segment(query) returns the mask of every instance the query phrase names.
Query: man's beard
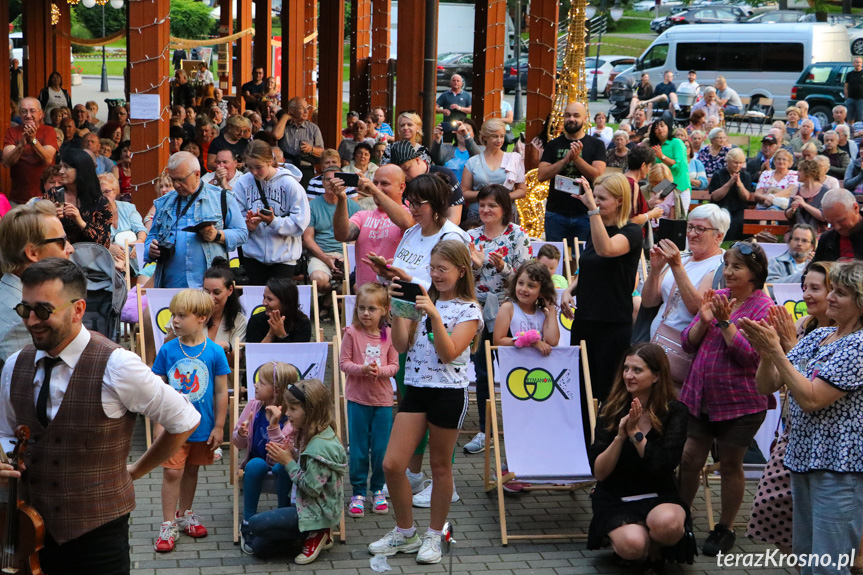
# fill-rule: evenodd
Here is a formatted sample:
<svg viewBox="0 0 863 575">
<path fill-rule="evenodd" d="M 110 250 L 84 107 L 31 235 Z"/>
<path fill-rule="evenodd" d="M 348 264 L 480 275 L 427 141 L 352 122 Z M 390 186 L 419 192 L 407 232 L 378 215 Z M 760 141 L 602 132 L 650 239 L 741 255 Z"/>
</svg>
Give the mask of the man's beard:
<svg viewBox="0 0 863 575">
<path fill-rule="evenodd" d="M 572 135 L 577 133 L 582 129 L 582 124 L 571 120 L 564 123 L 564 129 L 566 133 Z"/>
</svg>

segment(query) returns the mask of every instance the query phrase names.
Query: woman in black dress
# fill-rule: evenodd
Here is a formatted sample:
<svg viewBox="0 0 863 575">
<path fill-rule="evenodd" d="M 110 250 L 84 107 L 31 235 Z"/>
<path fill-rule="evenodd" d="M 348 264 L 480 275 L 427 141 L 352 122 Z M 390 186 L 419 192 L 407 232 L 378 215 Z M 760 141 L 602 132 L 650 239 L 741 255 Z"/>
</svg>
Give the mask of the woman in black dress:
<svg viewBox="0 0 863 575">
<path fill-rule="evenodd" d="M 308 317 L 299 309 L 299 298 L 297 286 L 293 280 L 285 278 L 273 278 L 267 281 L 262 304 L 265 309 L 252 315 L 248 322 L 246 334 L 246 343 L 306 343 L 311 341 L 311 323 Z"/>
<path fill-rule="evenodd" d="M 642 561 L 658 554 L 660 548 L 677 544 L 684 535 L 684 527 L 688 512 L 678 495 L 674 471 L 679 464 L 686 439 L 688 409 L 675 398 L 668 360 L 663 349 L 654 343 L 642 343 L 628 348 L 618 369 L 614 385 L 597 419 L 594 442 L 588 451 L 591 467 L 598 482 L 592 496 L 593 517 L 588 534 L 588 549 L 599 549 L 609 540 L 615 553 L 625 560 Z"/>
</svg>

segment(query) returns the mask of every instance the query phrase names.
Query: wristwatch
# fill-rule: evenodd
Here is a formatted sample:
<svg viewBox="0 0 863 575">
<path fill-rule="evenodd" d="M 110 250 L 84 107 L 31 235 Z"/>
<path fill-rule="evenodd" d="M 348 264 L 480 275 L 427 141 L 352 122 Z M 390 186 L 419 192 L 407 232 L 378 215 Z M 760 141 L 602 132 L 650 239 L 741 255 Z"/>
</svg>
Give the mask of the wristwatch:
<svg viewBox="0 0 863 575">
<path fill-rule="evenodd" d="M 31 145 L 36 145 L 38 142 L 39 141 L 35 138 L 34 137 L 31 141 Z"/>
<path fill-rule="evenodd" d="M 598 215 L 600 212 L 600 211 L 597 207 L 596 209 L 590 210 L 586 214 L 590 217 L 594 215 Z"/>
<path fill-rule="evenodd" d="M 728 328 L 730 326 L 730 322 L 727 320 L 723 320 L 721 321 L 717 321 L 715 325 L 721 330 L 724 329 Z"/>
<path fill-rule="evenodd" d="M 644 440 L 644 435 L 641 431 L 637 431 L 634 435 L 630 437 L 630 441 L 634 444 L 637 444 Z"/>
</svg>

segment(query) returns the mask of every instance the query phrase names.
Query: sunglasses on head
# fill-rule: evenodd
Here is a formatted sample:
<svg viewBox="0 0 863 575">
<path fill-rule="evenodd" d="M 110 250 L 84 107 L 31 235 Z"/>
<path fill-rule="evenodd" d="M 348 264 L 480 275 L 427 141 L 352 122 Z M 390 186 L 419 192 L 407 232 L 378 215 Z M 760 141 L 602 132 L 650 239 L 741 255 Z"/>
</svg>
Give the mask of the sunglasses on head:
<svg viewBox="0 0 863 575">
<path fill-rule="evenodd" d="M 745 256 L 755 255 L 754 245 L 750 243 L 744 242 L 736 242 L 732 247 L 732 249 L 735 249 Z"/>
<path fill-rule="evenodd" d="M 42 303 L 32 306 L 23 302 L 20 303 L 13 308 L 19 317 L 23 319 L 28 319 L 32 311 L 39 320 L 45 321 L 54 313 L 66 308 L 80 299 L 81 298 L 76 298 L 57 308 L 53 308 L 46 304 Z"/>
</svg>

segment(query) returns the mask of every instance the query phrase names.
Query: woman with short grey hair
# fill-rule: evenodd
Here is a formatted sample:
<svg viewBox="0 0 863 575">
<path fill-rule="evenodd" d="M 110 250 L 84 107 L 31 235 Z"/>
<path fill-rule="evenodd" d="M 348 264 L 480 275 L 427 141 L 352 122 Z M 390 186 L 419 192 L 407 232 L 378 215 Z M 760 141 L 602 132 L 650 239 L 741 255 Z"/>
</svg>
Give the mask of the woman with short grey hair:
<svg viewBox="0 0 863 575">
<path fill-rule="evenodd" d="M 708 180 L 712 178 L 715 173 L 720 172 L 726 167 L 726 162 L 725 158 L 731 147 L 727 145 L 727 135 L 724 129 L 720 128 L 713 128 L 708 134 L 709 145 L 698 151 L 698 159 L 704 164 L 706 173 Z"/>
<path fill-rule="evenodd" d="M 607 150 L 606 167 L 618 168 L 624 171 L 628 170 L 628 157 L 630 151 L 628 145 L 630 141 L 629 135 L 626 131 L 619 129 L 614 132 L 612 140 L 612 147 Z"/>
</svg>

